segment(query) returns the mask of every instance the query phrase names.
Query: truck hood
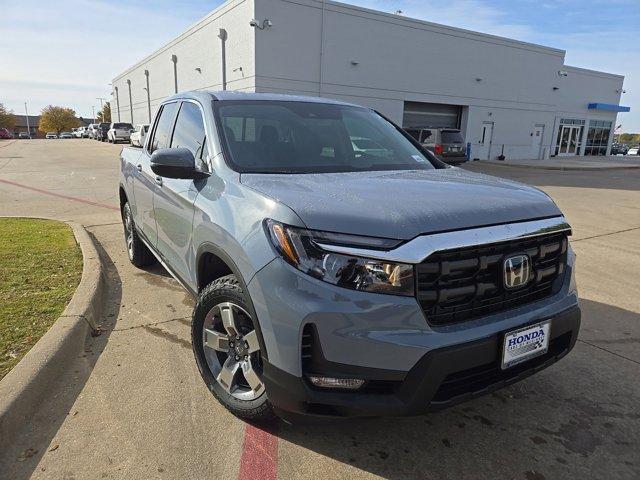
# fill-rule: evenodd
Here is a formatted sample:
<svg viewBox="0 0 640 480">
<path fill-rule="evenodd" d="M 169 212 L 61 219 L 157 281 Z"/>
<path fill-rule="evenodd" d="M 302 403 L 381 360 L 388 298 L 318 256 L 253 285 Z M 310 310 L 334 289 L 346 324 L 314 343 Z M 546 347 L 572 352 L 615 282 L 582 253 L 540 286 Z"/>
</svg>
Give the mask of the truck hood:
<svg viewBox="0 0 640 480">
<path fill-rule="evenodd" d="M 292 208 L 309 229 L 408 240 L 421 234 L 521 221 L 560 215 L 560 211 L 548 196 L 538 189 L 520 183 L 454 168 L 434 170 L 359 172 L 308 174 L 241 174 L 241 183 Z"/>
</svg>

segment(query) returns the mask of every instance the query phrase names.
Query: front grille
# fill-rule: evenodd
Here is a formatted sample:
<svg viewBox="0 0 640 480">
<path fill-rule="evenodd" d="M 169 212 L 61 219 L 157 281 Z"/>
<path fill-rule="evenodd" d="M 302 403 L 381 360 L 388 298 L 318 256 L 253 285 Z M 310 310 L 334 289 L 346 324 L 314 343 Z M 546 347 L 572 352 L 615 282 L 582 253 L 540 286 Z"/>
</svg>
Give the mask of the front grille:
<svg viewBox="0 0 640 480">
<path fill-rule="evenodd" d="M 463 248 L 435 253 L 416 266 L 417 298 L 425 313 L 428 322 L 433 325 L 447 325 L 503 311 L 550 296 L 560 290 L 566 268 L 567 248 L 568 244 L 567 231 L 530 238 Z M 522 288 L 511 290 L 505 289 L 503 278 L 504 260 L 509 256 L 525 253 L 531 258 L 532 275 L 531 280 Z"/>
</svg>

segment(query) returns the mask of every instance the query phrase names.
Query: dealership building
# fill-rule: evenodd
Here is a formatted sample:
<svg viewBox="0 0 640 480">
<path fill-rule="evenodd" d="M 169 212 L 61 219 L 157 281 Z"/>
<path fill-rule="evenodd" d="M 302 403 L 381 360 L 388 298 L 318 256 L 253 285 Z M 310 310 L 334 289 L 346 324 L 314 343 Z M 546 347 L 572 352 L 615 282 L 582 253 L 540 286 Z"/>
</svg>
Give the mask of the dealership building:
<svg viewBox="0 0 640 480">
<path fill-rule="evenodd" d="M 374 108 L 405 128 L 424 129 L 444 127 L 459 128 L 470 145 L 472 158 L 487 160 L 503 155 L 508 159 L 534 159 L 574 155 L 605 155 L 610 151 L 617 113 L 630 110 L 620 105 L 624 76 L 569 66 L 563 63 L 566 51 L 329 1 L 307 0 L 229 0 L 177 37 L 113 79 L 112 119 L 136 124 L 149 123 L 162 99 L 177 92 L 191 90 L 230 90 L 295 94 L 334 98 Z"/>
</svg>

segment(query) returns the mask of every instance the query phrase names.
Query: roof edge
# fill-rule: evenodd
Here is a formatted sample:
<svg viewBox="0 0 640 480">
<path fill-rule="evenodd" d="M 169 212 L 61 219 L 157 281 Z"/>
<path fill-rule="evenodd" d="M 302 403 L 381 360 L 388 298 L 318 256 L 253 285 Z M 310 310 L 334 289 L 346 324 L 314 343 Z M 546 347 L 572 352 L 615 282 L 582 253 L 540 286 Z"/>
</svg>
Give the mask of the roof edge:
<svg viewBox="0 0 640 480">
<path fill-rule="evenodd" d="M 309 0 L 314 3 L 333 6 L 348 10 L 358 11 L 392 20 L 396 23 L 400 22 L 405 23 L 411 23 L 423 26 L 444 30 L 443 34 L 452 33 L 465 34 L 486 41 L 498 41 L 502 42 L 507 46 L 511 46 L 516 48 L 533 49 L 557 56 L 564 57 L 566 53 L 565 50 L 510 38 L 447 25 L 405 16 L 401 16 L 365 7 L 357 6 L 332 0 Z"/>
<path fill-rule="evenodd" d="M 564 65 L 564 69 L 578 73 L 608 78 L 624 80 L 625 76 L 623 75 L 605 72 L 573 66 L 568 65 Z"/>
</svg>

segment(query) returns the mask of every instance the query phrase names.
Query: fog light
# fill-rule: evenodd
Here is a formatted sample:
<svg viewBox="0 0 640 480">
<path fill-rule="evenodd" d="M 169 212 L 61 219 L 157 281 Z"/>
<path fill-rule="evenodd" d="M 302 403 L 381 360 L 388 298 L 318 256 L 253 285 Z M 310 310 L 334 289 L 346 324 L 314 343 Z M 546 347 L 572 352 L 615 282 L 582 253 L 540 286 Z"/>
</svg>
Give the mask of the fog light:
<svg viewBox="0 0 640 480">
<path fill-rule="evenodd" d="M 312 384 L 315 386 L 323 388 L 344 389 L 355 390 L 360 388 L 364 385 L 364 380 L 362 379 L 338 378 L 310 376 L 309 378 Z"/>
</svg>

